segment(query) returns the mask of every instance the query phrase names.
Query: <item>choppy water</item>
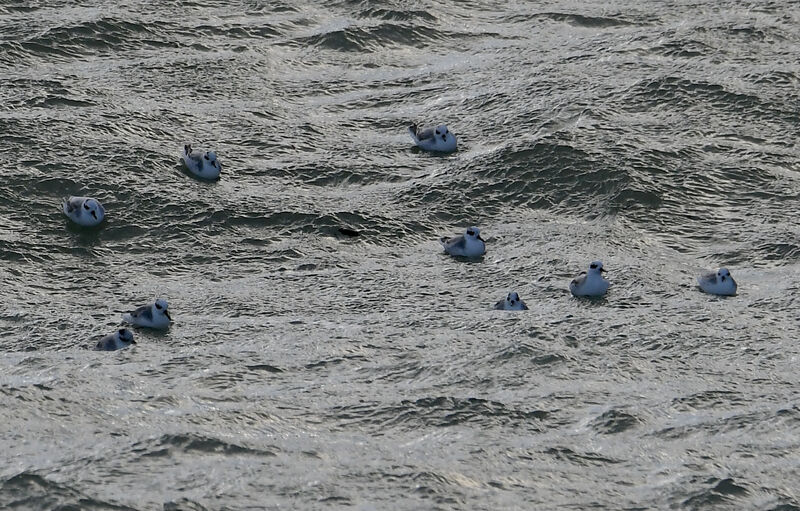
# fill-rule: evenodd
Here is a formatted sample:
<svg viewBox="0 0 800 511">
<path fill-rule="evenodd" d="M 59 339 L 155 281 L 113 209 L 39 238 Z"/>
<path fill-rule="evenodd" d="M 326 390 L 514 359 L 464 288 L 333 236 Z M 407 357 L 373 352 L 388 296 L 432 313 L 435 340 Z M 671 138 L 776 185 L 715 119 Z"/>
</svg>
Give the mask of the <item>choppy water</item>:
<svg viewBox="0 0 800 511">
<path fill-rule="evenodd" d="M 1 2 L 0 7 L 0 404 L 0 507 L 18 509 L 652 509 L 800 509 L 799 259 L 800 2 L 788 0 L 769 2 L 494 2 L 130 2 L 91 2 Z M 167 298 L 176 323 L 163 335 L 137 329 L 137 347 L 109 354 L 86 349 L 119 324 L 120 313 L 159 296 Z M 446 122 L 459 137 L 459 152 L 436 157 L 413 149 L 404 127 L 413 122 Z M 614 285 L 605 301 L 578 301 L 567 293 L 568 281 L 592 259 L 602 258 Z M 97 196 L 108 209 L 108 222 L 99 230 L 76 229 L 59 212 L 60 199 L 69 194 Z M 473 224 L 482 227 L 489 254 L 475 264 L 448 259 L 435 241 Z M 185 142 L 218 151 L 224 172 L 217 184 L 194 181 L 176 162 Z M 739 296 L 723 299 L 701 294 L 692 280 L 700 269 L 728 266 L 739 283 Z M 491 309 L 510 290 L 518 290 L 532 310 L 505 314 Z M 343 236 L 339 227 L 358 230 L 360 237 Z"/>
</svg>

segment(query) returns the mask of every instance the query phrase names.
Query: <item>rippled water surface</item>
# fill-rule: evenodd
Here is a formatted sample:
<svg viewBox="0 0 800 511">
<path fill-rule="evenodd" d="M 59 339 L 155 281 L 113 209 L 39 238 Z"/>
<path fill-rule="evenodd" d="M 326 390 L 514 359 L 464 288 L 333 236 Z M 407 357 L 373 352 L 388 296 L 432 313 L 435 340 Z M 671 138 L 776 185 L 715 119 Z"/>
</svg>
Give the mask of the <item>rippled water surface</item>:
<svg viewBox="0 0 800 511">
<path fill-rule="evenodd" d="M 794 0 L 754 2 L 556 1 L 328 2 L 5 2 L 0 3 L 0 264 L 0 507 L 8 509 L 210 509 L 800 509 L 800 387 L 799 380 L 800 214 L 800 3 Z M 136 329 L 137 346 L 114 353 L 88 349 L 120 324 L 121 313 L 158 297 L 168 299 L 175 323 L 166 333 Z M 441 157 L 412 149 L 406 126 L 444 122 L 459 136 L 459 152 Z M 568 282 L 592 260 L 602 258 L 613 286 L 604 300 L 578 300 L 568 294 Z M 58 210 L 64 195 L 95 195 L 108 209 L 101 229 L 74 228 Z M 437 237 L 463 232 L 468 225 L 480 226 L 489 250 L 481 261 L 459 261 L 442 254 Z M 223 166 L 221 181 L 194 180 L 177 162 L 183 143 L 217 151 Z M 695 274 L 727 266 L 739 283 L 738 296 L 718 299 L 696 289 Z M 518 314 L 494 310 L 492 305 L 514 289 L 531 308 Z"/>
</svg>

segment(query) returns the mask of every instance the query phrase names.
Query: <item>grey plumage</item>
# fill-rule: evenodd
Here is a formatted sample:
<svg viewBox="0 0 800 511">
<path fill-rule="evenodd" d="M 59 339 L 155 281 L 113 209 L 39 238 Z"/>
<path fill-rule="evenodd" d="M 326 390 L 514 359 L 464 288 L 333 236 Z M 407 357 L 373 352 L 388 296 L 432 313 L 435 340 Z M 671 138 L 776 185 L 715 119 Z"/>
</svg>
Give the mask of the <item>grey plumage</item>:
<svg viewBox="0 0 800 511">
<path fill-rule="evenodd" d="M 71 196 L 63 200 L 62 207 L 63 212 L 73 221 L 83 226 L 93 226 L 97 225 L 104 220 L 105 210 L 101 203 L 96 199 L 92 197 L 79 197 Z"/>
<path fill-rule="evenodd" d="M 586 272 L 582 272 L 579 276 L 572 280 L 571 284 L 575 286 L 581 286 L 586 280 L 587 276 Z"/>
<path fill-rule="evenodd" d="M 496 303 L 495 307 L 495 310 L 504 310 L 505 306 L 506 300 L 501 300 Z M 521 306 L 522 310 L 529 310 L 527 306 L 524 302 L 521 302 Z"/>
<path fill-rule="evenodd" d="M 82 207 L 84 199 L 80 197 L 71 197 L 64 200 L 64 211 L 69 215 L 75 215 L 79 218 L 82 218 L 86 213 Z"/>
<path fill-rule="evenodd" d="M 187 144 L 184 148 L 181 159 L 188 170 L 196 177 L 203 179 L 218 179 L 221 171 L 221 165 L 214 151 L 204 152 L 192 149 L 191 145 Z"/>
<path fill-rule="evenodd" d="M 115 350 L 116 346 L 116 342 L 113 334 L 109 334 L 104 337 L 97 342 L 95 349 L 101 351 L 111 351 Z"/>
<path fill-rule="evenodd" d="M 138 307 L 134 311 L 122 314 L 123 321 L 140 327 L 159 329 L 168 329 L 171 323 L 171 318 L 168 312 L 168 304 L 166 300 L 159 298 L 154 303 Z"/>
<path fill-rule="evenodd" d="M 192 150 L 191 146 L 187 145 L 185 148 L 185 156 L 197 164 L 197 165 L 202 166 L 204 153 L 199 150 Z"/>
<path fill-rule="evenodd" d="M 421 128 L 414 123 L 408 127 L 409 134 L 416 145 L 420 148 L 426 151 L 449 153 L 457 150 L 457 137 L 449 131 L 446 125 L 442 124 L 432 127 Z"/>
<path fill-rule="evenodd" d="M 715 272 L 708 272 L 701 274 L 699 278 L 698 279 L 700 283 L 702 283 L 713 284 L 717 282 L 717 273 Z"/>
<path fill-rule="evenodd" d="M 81 199 L 74 197 L 69 198 L 65 199 L 64 203 L 66 207 L 66 212 L 71 215 L 77 209 L 80 215 L 81 212 L 81 206 L 83 201 Z"/>
<path fill-rule="evenodd" d="M 494 308 L 495 310 L 529 310 L 526 304 L 520 297 L 518 293 L 514 292 L 513 293 L 509 293 L 506 299 L 497 302 Z M 506 307 L 510 307 L 507 309 Z"/>
<path fill-rule="evenodd" d="M 113 334 L 106 335 L 97 342 L 95 349 L 101 351 L 113 351 L 119 349 L 121 349 L 136 343 L 131 332 L 126 329 L 120 329 Z"/>
<path fill-rule="evenodd" d="M 415 124 L 409 128 L 419 141 L 425 140 L 434 139 L 435 135 L 434 128 L 428 128 L 420 130 L 418 126 Z"/>
<path fill-rule="evenodd" d="M 466 240 L 463 235 L 459 235 L 451 238 L 443 237 L 439 239 L 441 243 L 448 252 L 454 249 L 463 250 L 466 248 Z"/>
<path fill-rule="evenodd" d="M 153 317 L 152 310 L 150 305 L 145 305 L 139 307 L 132 312 L 130 314 L 132 318 L 137 318 L 142 317 L 148 321 L 152 321 Z"/>
</svg>

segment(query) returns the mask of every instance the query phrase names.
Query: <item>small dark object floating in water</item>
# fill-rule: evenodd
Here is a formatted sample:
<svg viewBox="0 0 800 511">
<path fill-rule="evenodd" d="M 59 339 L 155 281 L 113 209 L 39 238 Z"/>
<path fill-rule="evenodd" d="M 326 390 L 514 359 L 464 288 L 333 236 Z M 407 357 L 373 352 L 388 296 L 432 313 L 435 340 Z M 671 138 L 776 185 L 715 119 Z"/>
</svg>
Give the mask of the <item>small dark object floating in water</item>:
<svg viewBox="0 0 800 511">
<path fill-rule="evenodd" d="M 359 232 L 355 230 L 343 227 L 337 228 L 339 233 L 345 236 L 354 237 L 360 236 L 360 232 Z"/>
</svg>

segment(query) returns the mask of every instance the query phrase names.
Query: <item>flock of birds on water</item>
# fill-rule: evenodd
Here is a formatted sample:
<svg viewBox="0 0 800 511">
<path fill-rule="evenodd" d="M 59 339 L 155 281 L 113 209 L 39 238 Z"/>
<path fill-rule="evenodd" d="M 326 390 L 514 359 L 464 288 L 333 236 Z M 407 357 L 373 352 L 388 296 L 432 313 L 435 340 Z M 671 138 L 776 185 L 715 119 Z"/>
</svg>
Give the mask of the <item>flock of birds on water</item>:
<svg viewBox="0 0 800 511">
<path fill-rule="evenodd" d="M 423 150 L 440 153 L 451 153 L 457 150 L 457 137 L 444 125 L 421 129 L 414 123 L 408 130 L 415 144 Z M 90 197 L 72 197 L 63 200 L 63 212 L 73 222 L 84 227 L 96 227 L 105 220 L 105 209 L 97 199 Z M 482 258 L 486 251 L 486 246 L 478 227 L 468 227 L 463 235 L 439 239 L 444 251 L 452 257 L 470 259 Z M 142 306 L 122 315 L 123 322 L 138 327 L 158 329 L 168 329 L 171 323 L 167 300 L 159 298 L 154 303 Z M 185 145 L 180 158 L 182 165 L 195 177 L 205 180 L 216 180 L 220 177 L 221 165 L 214 151 L 204 152 L 192 149 L 191 145 Z M 602 260 L 590 262 L 588 270 L 572 280 L 569 285 L 570 292 L 577 297 L 603 297 L 607 292 L 611 283 L 601 275 L 604 271 Z M 738 285 L 725 267 L 713 272 L 706 272 L 696 278 L 701 290 L 707 293 L 726 296 L 735 295 Z M 133 334 L 128 328 L 120 328 L 116 332 L 105 336 L 96 343 L 95 350 L 111 351 L 127 347 L 135 343 Z M 496 302 L 495 309 L 509 311 L 529 310 L 517 292 L 510 292 L 503 301 Z"/>
</svg>

